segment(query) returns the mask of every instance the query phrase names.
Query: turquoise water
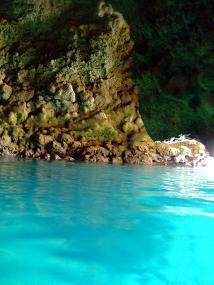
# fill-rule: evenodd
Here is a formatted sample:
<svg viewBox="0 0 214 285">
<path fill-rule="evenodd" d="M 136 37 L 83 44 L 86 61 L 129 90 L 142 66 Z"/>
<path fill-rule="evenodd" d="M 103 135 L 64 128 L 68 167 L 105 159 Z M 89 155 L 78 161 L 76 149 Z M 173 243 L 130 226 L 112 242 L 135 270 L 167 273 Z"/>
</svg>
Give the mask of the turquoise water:
<svg viewBox="0 0 214 285">
<path fill-rule="evenodd" d="M 197 169 L 158 167 L 149 168 L 125 166 L 95 165 L 57 161 L 56 162 L 11 160 L 0 159 L 0 285 L 145 285 L 214 285 L 214 179 L 212 170 L 205 168 Z"/>
</svg>

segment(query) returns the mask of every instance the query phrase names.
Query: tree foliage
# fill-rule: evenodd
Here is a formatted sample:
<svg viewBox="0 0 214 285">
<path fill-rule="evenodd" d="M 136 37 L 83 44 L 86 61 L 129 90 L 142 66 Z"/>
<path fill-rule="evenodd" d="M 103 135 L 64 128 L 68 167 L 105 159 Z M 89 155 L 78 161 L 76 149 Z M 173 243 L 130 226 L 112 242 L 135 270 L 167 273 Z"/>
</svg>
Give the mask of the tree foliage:
<svg viewBox="0 0 214 285">
<path fill-rule="evenodd" d="M 165 136 L 173 136 L 183 132 L 191 132 L 195 135 L 212 132 L 214 125 L 214 107 L 211 98 L 213 98 L 213 77 L 212 72 L 214 59 L 212 51 L 213 25 L 212 0 L 189 0 L 185 1 L 175 0 L 132 0 L 128 1 L 124 0 L 118 1 L 112 0 L 113 6 L 124 14 L 132 29 L 132 34 L 135 45 L 135 75 L 141 94 L 141 108 L 144 120 L 151 134 L 155 138 L 162 138 Z M 158 118 L 159 123 L 155 122 L 155 118 Z M 207 104 L 212 104 L 209 108 Z M 167 110 L 161 114 L 162 110 Z"/>
</svg>

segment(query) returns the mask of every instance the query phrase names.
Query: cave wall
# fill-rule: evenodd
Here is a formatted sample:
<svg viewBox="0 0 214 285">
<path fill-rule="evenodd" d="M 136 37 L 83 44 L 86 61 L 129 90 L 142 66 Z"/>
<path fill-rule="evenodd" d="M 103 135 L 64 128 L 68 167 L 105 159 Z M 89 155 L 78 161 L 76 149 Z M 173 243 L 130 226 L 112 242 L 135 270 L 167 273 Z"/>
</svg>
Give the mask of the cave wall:
<svg viewBox="0 0 214 285">
<path fill-rule="evenodd" d="M 212 78 L 213 62 L 212 46 L 213 30 L 213 17 L 212 0 L 199 0 L 182 2 L 177 0 L 151 0 L 123 0 L 119 1 L 109 0 L 108 3 L 112 4 L 114 9 L 122 13 L 131 28 L 131 35 L 134 45 L 134 63 L 133 70 L 135 81 L 140 91 L 140 107 L 146 127 L 153 139 L 162 139 L 185 133 L 197 137 L 213 136 L 214 122 L 213 82 Z M 35 16 L 41 14 L 47 15 L 78 4 L 82 11 L 90 6 L 94 8 L 99 1 L 85 0 L 31 0 L 27 1 L 17 0 L 7 0 L 0 3 L 0 16 L 3 21 L 7 20 L 14 23 L 22 21 L 24 30 L 29 26 L 29 33 L 26 37 L 35 32 L 38 33 L 39 28 L 49 29 L 52 21 L 41 21 Z M 14 26 L 5 25 L 1 30 L 0 43 L 10 44 L 15 36 Z M 57 42 L 56 53 L 63 53 L 66 48 L 66 31 L 62 30 L 61 43 Z M 49 41 L 54 40 L 57 30 L 52 35 L 48 36 Z M 32 53 L 22 58 L 34 57 Z M 4 57 L 1 52 L 2 61 Z M 44 48 L 48 49 L 48 45 Z"/>
<path fill-rule="evenodd" d="M 151 141 L 140 115 L 139 110 L 139 94 L 132 78 L 133 62 L 132 57 L 133 43 L 130 37 L 130 28 L 120 13 L 114 11 L 112 7 L 102 2 L 79 3 L 59 1 L 32 1 L 22 6 L 22 10 L 17 10 L 20 4 L 16 1 L 10 10 L 14 13 L 12 19 L 4 13 L 0 23 L 0 143 L 1 151 L 31 157 L 46 157 L 47 153 L 52 157 L 73 157 L 84 160 L 87 155 L 87 147 L 100 147 L 110 148 L 106 153 L 106 160 L 110 160 L 110 153 L 119 151 L 120 160 L 123 151 L 128 148 L 134 141 L 136 136 L 140 141 Z M 110 143 L 111 146 L 106 147 L 106 143 Z M 89 154 L 94 151 L 90 149 Z"/>
<path fill-rule="evenodd" d="M 156 54 L 158 45 L 161 52 L 163 48 L 158 37 L 154 46 L 152 28 L 145 25 L 151 12 L 145 10 L 145 2 L 119 2 L 114 9 L 103 1 L 37 0 L 24 1 L 20 0 L 11 0 L 0 4 L 0 155 L 13 155 L 25 157 L 52 159 L 73 159 L 104 162 L 152 164 L 180 164 L 190 165 L 201 164 L 208 154 L 202 144 L 188 139 L 166 142 L 154 142 L 148 133 L 147 128 L 154 139 L 182 132 L 187 130 L 185 123 L 192 124 L 192 114 L 189 109 L 194 109 L 194 116 L 198 117 L 198 110 L 202 108 L 201 115 L 210 113 L 202 107 L 194 97 L 189 101 L 188 92 L 181 96 L 172 92 L 178 81 L 184 83 L 186 79 L 184 70 L 180 79 L 181 69 L 176 76 L 171 76 L 171 60 L 167 61 L 167 53 Z M 203 71 L 199 82 L 210 97 L 210 81 L 203 82 Z M 139 106 L 145 119 L 146 128 L 139 112 Z M 156 11 L 159 6 L 153 2 L 151 7 Z M 170 80 L 162 80 L 165 75 L 170 74 Z M 170 34 L 160 39 L 170 40 Z M 204 120 L 209 127 L 213 121 Z M 146 14 L 142 18 L 141 7 Z M 163 31 L 167 30 L 163 22 Z M 165 64 L 169 64 L 168 73 Z M 155 25 L 161 26 L 161 21 Z M 133 62 L 133 50 L 135 58 Z M 202 121 L 199 116 L 198 121 Z"/>
</svg>

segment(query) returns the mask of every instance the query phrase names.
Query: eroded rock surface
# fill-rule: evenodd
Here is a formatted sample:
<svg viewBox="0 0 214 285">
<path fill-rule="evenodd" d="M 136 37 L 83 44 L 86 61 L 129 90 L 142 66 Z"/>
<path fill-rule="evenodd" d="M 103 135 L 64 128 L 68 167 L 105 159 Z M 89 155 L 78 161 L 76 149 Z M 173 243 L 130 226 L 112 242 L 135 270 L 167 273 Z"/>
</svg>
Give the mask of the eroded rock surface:
<svg viewBox="0 0 214 285">
<path fill-rule="evenodd" d="M 80 160 L 95 162 L 150 164 L 170 164 L 193 165 L 202 164 L 208 154 L 202 144 L 195 141 L 188 141 L 171 143 L 155 142 L 151 139 L 146 130 L 138 108 L 138 91 L 132 80 L 132 71 L 133 67 L 131 55 L 133 45 L 131 40 L 129 27 L 122 15 L 116 12 L 102 1 L 98 8 L 87 11 L 90 15 L 90 19 L 81 10 L 67 11 L 59 21 L 61 28 L 69 38 L 69 43 L 57 54 L 53 48 L 54 43 L 46 43 L 51 46 L 41 56 L 37 58 L 38 64 L 33 60 L 21 65 L 16 64 L 20 54 L 12 49 L 5 48 L 5 52 L 9 54 L 9 59 L 0 66 L 0 154 L 5 155 L 12 155 L 32 158 Z M 27 53 L 38 53 L 40 47 L 37 43 L 35 50 L 27 49 Z M 22 59 L 27 54 L 21 54 Z M 19 52 L 23 52 L 21 48 L 18 48 Z"/>
</svg>

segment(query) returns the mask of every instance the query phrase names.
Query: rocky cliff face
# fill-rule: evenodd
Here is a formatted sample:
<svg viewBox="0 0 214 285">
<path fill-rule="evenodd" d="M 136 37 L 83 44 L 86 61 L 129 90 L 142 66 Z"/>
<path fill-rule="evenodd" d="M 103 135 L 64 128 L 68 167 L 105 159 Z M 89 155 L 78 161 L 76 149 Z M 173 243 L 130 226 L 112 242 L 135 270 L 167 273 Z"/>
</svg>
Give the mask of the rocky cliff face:
<svg viewBox="0 0 214 285">
<path fill-rule="evenodd" d="M 178 163 L 191 165 L 203 162 L 207 155 L 203 145 L 195 141 L 189 140 L 163 143 L 152 141 L 145 128 L 138 109 L 138 91 L 133 82 L 132 77 L 133 64 L 131 55 L 133 45 L 130 39 L 130 32 L 129 27 L 122 15 L 114 11 L 111 6 L 101 2 L 96 9 L 92 4 L 82 10 L 80 6 L 74 6 L 68 9 L 62 10 L 60 14 L 53 17 L 40 18 L 37 24 L 41 29 L 30 26 L 26 20 L 17 27 L 6 20 L 2 20 L 0 33 L 2 37 L 0 43 L 1 47 L 0 74 L 0 154 L 5 155 L 11 155 L 34 158 L 80 160 L 120 163 L 173 164 Z M 10 31 L 12 40 L 4 35 L 4 31 Z"/>
</svg>

